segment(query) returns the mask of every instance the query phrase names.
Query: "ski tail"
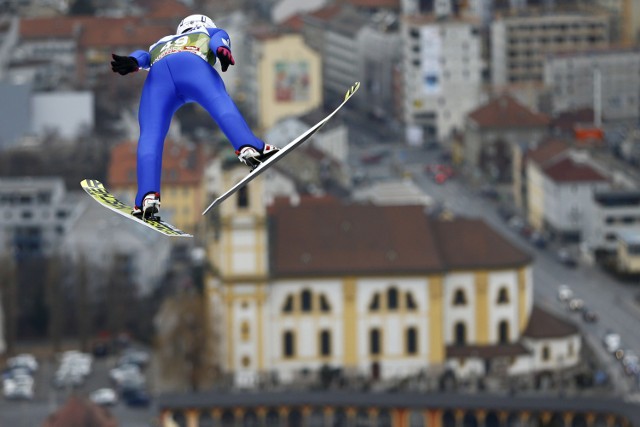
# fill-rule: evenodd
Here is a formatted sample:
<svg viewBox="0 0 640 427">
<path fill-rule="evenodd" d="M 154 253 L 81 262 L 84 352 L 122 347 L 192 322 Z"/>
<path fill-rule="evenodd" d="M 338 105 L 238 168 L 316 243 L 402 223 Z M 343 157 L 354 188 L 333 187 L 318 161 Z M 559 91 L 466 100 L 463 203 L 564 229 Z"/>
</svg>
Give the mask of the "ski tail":
<svg viewBox="0 0 640 427">
<path fill-rule="evenodd" d="M 355 82 L 347 91 L 344 98 L 344 101 L 346 101 L 358 90 L 360 86 L 360 82 Z"/>
</svg>

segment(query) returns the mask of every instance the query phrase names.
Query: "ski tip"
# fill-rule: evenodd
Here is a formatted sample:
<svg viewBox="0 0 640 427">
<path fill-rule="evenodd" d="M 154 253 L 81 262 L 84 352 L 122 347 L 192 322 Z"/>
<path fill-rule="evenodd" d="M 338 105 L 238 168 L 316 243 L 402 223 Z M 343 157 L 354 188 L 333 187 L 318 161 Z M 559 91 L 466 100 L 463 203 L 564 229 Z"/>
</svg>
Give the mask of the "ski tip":
<svg viewBox="0 0 640 427">
<path fill-rule="evenodd" d="M 359 88 L 360 86 L 360 82 L 355 82 L 347 91 L 344 99 L 345 101 L 351 97 Z"/>
</svg>

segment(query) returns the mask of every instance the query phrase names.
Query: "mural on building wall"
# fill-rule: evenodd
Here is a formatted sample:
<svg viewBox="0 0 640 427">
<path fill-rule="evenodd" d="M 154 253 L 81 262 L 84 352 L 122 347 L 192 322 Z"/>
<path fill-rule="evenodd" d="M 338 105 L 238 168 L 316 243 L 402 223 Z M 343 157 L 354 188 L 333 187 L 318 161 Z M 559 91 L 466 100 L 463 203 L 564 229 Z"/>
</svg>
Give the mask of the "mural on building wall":
<svg viewBox="0 0 640 427">
<path fill-rule="evenodd" d="M 442 73 L 440 61 L 442 43 L 439 31 L 436 27 L 422 27 L 420 34 L 421 53 L 420 57 L 423 92 L 426 95 L 435 95 L 441 93 L 441 75 Z"/>
<path fill-rule="evenodd" d="M 275 94 L 276 102 L 291 102 L 308 101 L 310 96 L 310 90 L 309 63 L 306 61 L 277 61 L 274 66 L 275 68 Z"/>
</svg>

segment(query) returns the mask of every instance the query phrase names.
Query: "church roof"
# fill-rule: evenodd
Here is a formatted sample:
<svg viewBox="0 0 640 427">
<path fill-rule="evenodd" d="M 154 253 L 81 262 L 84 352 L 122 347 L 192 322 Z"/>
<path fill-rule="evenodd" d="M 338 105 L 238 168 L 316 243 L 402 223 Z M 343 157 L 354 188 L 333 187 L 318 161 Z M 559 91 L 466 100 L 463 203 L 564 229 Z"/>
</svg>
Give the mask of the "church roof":
<svg viewBox="0 0 640 427">
<path fill-rule="evenodd" d="M 498 97 L 479 107 L 469 114 L 469 118 L 482 128 L 521 128 L 538 127 L 543 128 L 548 126 L 550 122 L 549 117 L 544 114 L 534 112 L 520 103 L 513 97 L 507 94 L 503 94 Z"/>
<path fill-rule="evenodd" d="M 544 168 L 544 173 L 555 182 L 562 183 L 595 182 L 600 181 L 604 182 L 608 180 L 606 177 L 588 163 L 576 161 L 570 157 L 567 156 L 552 164 Z"/>
<path fill-rule="evenodd" d="M 575 325 L 552 314 L 536 306 L 534 306 L 531 313 L 527 327 L 523 333 L 523 337 L 537 339 L 562 338 L 573 335 L 580 333 Z"/>
<path fill-rule="evenodd" d="M 270 212 L 270 259 L 272 276 L 279 277 L 407 274 L 429 274 L 443 271 L 485 268 L 514 268 L 527 265 L 531 260 L 530 256 L 510 243 L 479 219 L 436 220 L 427 216 L 422 206 L 377 206 L 365 204 L 343 204 L 327 199 L 321 201 L 304 202 L 295 207 L 279 200 Z"/>
</svg>

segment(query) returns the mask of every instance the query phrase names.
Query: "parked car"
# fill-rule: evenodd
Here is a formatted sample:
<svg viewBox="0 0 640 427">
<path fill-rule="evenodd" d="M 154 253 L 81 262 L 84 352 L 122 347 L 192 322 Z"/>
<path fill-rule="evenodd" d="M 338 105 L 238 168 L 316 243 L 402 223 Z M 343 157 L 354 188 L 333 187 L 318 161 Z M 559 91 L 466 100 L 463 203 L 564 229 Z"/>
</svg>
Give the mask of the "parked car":
<svg viewBox="0 0 640 427">
<path fill-rule="evenodd" d="M 584 300 L 583 300 L 579 298 L 573 298 L 569 300 L 569 307 L 571 311 L 582 311 L 584 307 Z"/>
<path fill-rule="evenodd" d="M 19 378 L 17 379 L 11 378 L 3 380 L 3 394 L 5 398 L 10 399 L 23 399 L 32 400 L 34 393 L 34 383 L 32 377 L 25 377 L 23 378 Z"/>
<path fill-rule="evenodd" d="M 529 238 L 530 242 L 536 247 L 540 249 L 542 249 L 546 248 L 547 244 L 547 238 L 542 233 L 535 231 L 533 232 L 532 232 Z"/>
<path fill-rule="evenodd" d="M 565 248 L 560 248 L 556 254 L 556 257 L 559 263 L 571 268 L 577 267 L 578 263 L 576 258 L 571 254 L 569 250 Z"/>
<path fill-rule="evenodd" d="M 623 367 L 626 374 L 630 376 L 633 375 L 637 375 L 640 371 L 640 360 L 638 356 L 633 351 L 627 350 L 622 360 Z"/>
<path fill-rule="evenodd" d="M 582 316 L 584 321 L 588 323 L 594 323 L 598 321 L 598 316 L 596 312 L 591 309 L 585 308 L 583 308 Z"/>
<path fill-rule="evenodd" d="M 127 364 L 116 367 L 110 370 L 109 375 L 110 379 L 117 385 L 120 386 L 123 382 L 127 381 L 132 382 L 143 382 L 144 378 L 142 374 L 139 366 L 134 364 Z"/>
<path fill-rule="evenodd" d="M 99 405 L 106 406 L 112 406 L 118 403 L 118 398 L 117 394 L 115 390 L 111 388 L 101 388 L 92 392 L 89 397 L 91 401 Z"/>
<path fill-rule="evenodd" d="M 141 389 L 137 388 L 131 388 L 122 390 L 121 395 L 123 401 L 125 402 L 127 406 L 138 407 L 145 407 L 149 405 L 151 401 L 149 394 L 145 391 Z"/>
<path fill-rule="evenodd" d="M 564 284 L 563 284 L 558 287 L 557 294 L 557 296 L 558 300 L 562 302 L 566 302 L 570 300 L 573 296 L 573 292 L 568 285 Z"/>
<path fill-rule="evenodd" d="M 620 335 L 614 332 L 609 331 L 604 335 L 603 340 L 603 344 L 605 348 L 608 352 L 613 354 L 617 352 L 617 351 L 621 349 L 621 340 Z"/>
<path fill-rule="evenodd" d="M 130 364 L 139 366 L 140 368 L 144 368 L 148 363 L 150 358 L 149 354 L 145 351 L 141 350 L 136 350 L 132 349 L 124 352 L 124 354 L 119 358 L 118 362 L 118 366 Z"/>
<path fill-rule="evenodd" d="M 34 355 L 28 354 L 19 354 L 19 355 L 12 357 L 7 360 L 7 366 L 11 369 L 19 368 L 23 368 L 27 369 L 32 373 L 37 371 L 39 365 Z"/>
</svg>

